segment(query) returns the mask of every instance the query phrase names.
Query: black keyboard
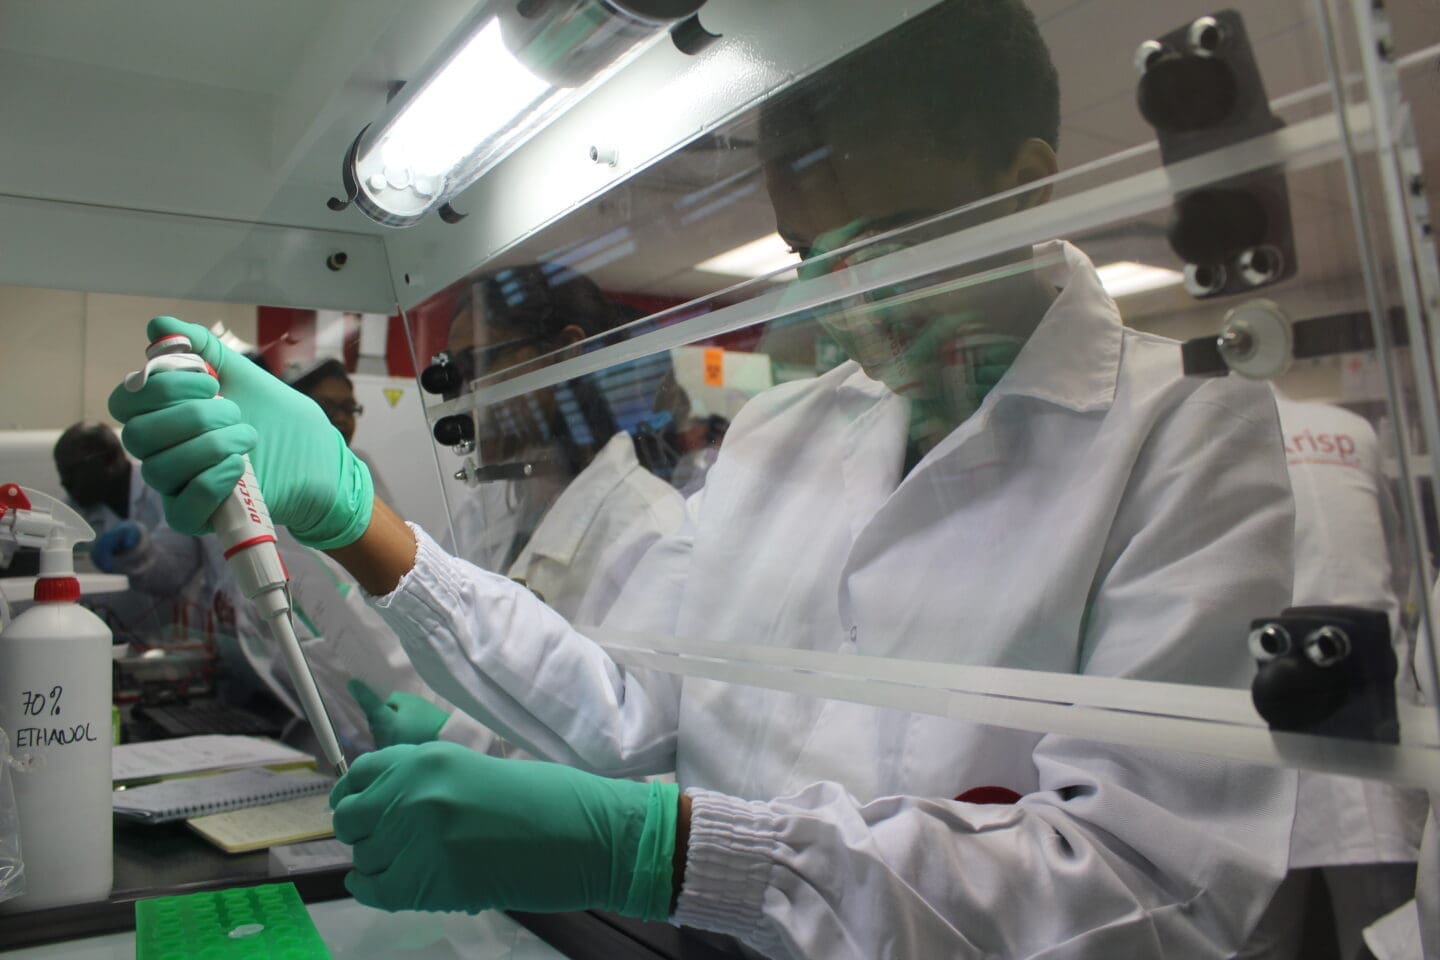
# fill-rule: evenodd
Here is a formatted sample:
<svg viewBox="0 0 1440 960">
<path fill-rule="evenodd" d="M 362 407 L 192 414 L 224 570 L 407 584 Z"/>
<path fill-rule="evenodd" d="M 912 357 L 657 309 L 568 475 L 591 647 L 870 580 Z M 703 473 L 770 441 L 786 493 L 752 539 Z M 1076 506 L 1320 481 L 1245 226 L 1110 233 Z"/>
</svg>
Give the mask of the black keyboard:
<svg viewBox="0 0 1440 960">
<path fill-rule="evenodd" d="M 203 734 L 230 734 L 278 737 L 282 730 L 277 723 L 245 710 L 220 704 L 215 701 L 195 701 L 185 704 L 154 706 L 138 705 L 132 709 L 132 718 L 141 728 L 148 739 L 162 739 Z"/>
</svg>

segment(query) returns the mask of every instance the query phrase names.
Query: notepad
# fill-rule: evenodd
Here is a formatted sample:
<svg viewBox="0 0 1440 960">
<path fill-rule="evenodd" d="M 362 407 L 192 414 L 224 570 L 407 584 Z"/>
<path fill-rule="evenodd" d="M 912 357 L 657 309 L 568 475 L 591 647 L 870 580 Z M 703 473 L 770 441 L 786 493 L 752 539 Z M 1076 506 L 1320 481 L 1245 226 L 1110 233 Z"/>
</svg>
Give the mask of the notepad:
<svg viewBox="0 0 1440 960">
<path fill-rule="evenodd" d="M 229 853 L 240 853 L 263 849 L 276 845 L 293 843 L 333 836 L 333 830 L 327 795 L 316 795 L 189 819 L 187 824 L 212 843 Z"/>
<path fill-rule="evenodd" d="M 179 779 L 113 791 L 113 810 L 117 815 L 151 824 L 157 824 L 255 806 L 329 791 L 335 780 L 312 771 L 300 770 L 282 772 L 261 768 Z"/>
<path fill-rule="evenodd" d="M 187 775 L 211 771 L 268 766 L 304 764 L 314 766 L 314 758 L 307 753 L 263 737 L 232 735 L 200 735 L 117 746 L 112 749 L 112 780 L 118 783 Z"/>
</svg>

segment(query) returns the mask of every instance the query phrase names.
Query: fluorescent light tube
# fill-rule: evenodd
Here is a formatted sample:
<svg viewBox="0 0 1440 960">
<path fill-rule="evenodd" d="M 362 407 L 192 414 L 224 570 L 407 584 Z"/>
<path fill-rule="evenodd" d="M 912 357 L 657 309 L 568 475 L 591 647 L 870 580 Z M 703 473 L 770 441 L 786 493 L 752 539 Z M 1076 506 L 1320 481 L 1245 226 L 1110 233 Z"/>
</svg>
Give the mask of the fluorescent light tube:
<svg viewBox="0 0 1440 960">
<path fill-rule="evenodd" d="M 504 45 L 499 20 L 491 20 L 423 89 L 385 133 L 379 144 L 384 172 L 408 169 L 412 175 L 436 178 L 448 172 L 477 147 L 491 140 L 510 123 L 537 105 L 553 88 L 521 65 Z"/>
<path fill-rule="evenodd" d="M 759 277 L 796 264 L 798 257 L 778 234 L 773 233 L 701 262 L 693 268 L 697 271 L 743 278 Z M 794 269 L 771 278 L 778 280 L 795 279 Z"/>
<path fill-rule="evenodd" d="M 1105 291 L 1114 299 L 1183 283 L 1184 278 L 1181 272 L 1131 261 L 1117 261 L 1096 268 Z"/>
</svg>

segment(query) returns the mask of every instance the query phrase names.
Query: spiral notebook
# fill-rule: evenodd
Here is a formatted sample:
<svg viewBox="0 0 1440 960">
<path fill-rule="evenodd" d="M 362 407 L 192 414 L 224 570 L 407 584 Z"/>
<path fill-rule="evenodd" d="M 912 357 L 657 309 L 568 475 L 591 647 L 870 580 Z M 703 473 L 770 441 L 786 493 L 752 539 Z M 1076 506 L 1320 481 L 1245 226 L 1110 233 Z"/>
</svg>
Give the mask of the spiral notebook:
<svg viewBox="0 0 1440 960">
<path fill-rule="evenodd" d="M 113 810 L 116 815 L 151 824 L 159 824 L 288 800 L 328 792 L 335 781 L 312 770 L 277 771 L 264 768 L 256 768 L 204 776 L 190 777 L 113 791 Z"/>
<path fill-rule="evenodd" d="M 326 795 L 313 795 L 188 819 L 186 825 L 228 853 L 243 853 L 277 846 L 333 836 L 332 816 Z"/>
</svg>

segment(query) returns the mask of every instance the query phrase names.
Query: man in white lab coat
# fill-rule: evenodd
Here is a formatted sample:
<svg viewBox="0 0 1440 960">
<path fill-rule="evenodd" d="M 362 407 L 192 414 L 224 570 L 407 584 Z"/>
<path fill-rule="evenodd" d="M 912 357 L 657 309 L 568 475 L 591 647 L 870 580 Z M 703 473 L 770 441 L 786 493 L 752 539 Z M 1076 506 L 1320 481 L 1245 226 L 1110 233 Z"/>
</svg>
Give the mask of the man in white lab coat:
<svg viewBox="0 0 1440 960">
<path fill-rule="evenodd" d="M 512 582 L 455 559 L 365 495 L 356 464 L 264 450 L 252 453 L 273 511 L 332 552 L 372 595 L 423 677 L 449 699 L 537 753 L 590 771 L 462 754 L 444 744 L 394 748 L 362 757 L 334 793 L 336 834 L 356 847 L 351 892 L 385 909 L 611 909 L 731 934 L 772 957 L 1230 957 L 1244 940 L 1285 869 L 1294 805 L 1294 773 L 956 722 L 929 716 L 619 667 L 601 647 Z M 681 530 L 650 549 L 606 620 L 605 628 L 738 644 L 1231 686 L 1248 683 L 1247 624 L 1289 602 L 1292 507 L 1273 403 L 1266 388 L 1234 379 L 1183 380 L 1175 343 L 1128 330 L 1080 251 L 1056 243 L 995 258 L 992 282 L 940 284 L 927 296 L 858 303 L 821 318 L 857 361 L 760 395 L 738 414 Z M 1058 122 L 1056 80 L 1032 17 L 1015 1 L 941 2 L 824 73 L 814 102 L 769 116 L 797 136 L 767 153 L 767 178 L 782 234 L 825 271 L 823 251 L 865 233 L 1035 181 L 1053 171 Z M 289 397 L 220 353 L 202 330 L 164 318 L 152 330 L 183 330 L 220 361 L 224 393 L 244 412 L 241 424 L 180 379 L 111 402 L 131 421 L 136 451 L 164 462 L 175 521 L 191 525 L 231 473 L 196 443 L 215 433 L 241 449 L 249 428 L 269 438 Z M 999 202 L 972 223 L 1043 200 L 1032 190 Z M 680 786 L 611 780 L 675 767 Z M 967 802 L 980 796 L 1017 796 L 1013 805 Z M 180 424 L 178 409 L 208 424 L 203 432 Z"/>
<path fill-rule="evenodd" d="M 1398 695 L 1411 699 L 1415 690 L 1411 653 L 1400 621 L 1398 596 L 1405 588 L 1405 571 L 1409 569 L 1381 461 L 1379 441 L 1369 423 L 1358 415 L 1329 404 L 1295 401 L 1277 393 L 1277 402 L 1296 507 L 1295 606 L 1343 604 L 1382 610 L 1389 615 L 1400 671 L 1396 681 Z M 1301 911 L 1311 884 L 1325 883 L 1341 958 L 1357 957 L 1363 929 L 1413 896 L 1416 863 L 1428 802 L 1425 792 L 1352 777 L 1330 776 L 1302 771 L 1289 874 L 1272 907 L 1293 919 L 1295 941 L 1277 948 L 1276 960 L 1296 955 Z"/>
<path fill-rule="evenodd" d="M 92 560 L 102 571 L 126 575 L 132 589 L 122 594 L 106 595 L 100 605 L 109 614 L 120 638 L 148 642 L 169 642 L 234 630 L 226 604 L 214 605 L 214 570 L 201 539 L 173 530 L 165 521 L 161 496 L 144 482 L 139 468 L 129 459 L 114 431 L 104 424 L 79 422 L 66 429 L 57 440 L 53 454 L 60 481 L 70 502 L 97 534 L 91 549 Z"/>
<path fill-rule="evenodd" d="M 455 513 L 456 555 L 522 581 L 571 622 L 599 624 L 639 559 L 654 541 L 680 527 L 684 505 L 678 492 L 640 465 L 631 435 L 617 429 L 605 403 L 583 381 L 561 387 L 571 394 L 570 414 L 563 413 L 556 389 L 480 412 L 477 444 L 482 464 L 490 467 L 508 462 L 533 462 L 537 472 L 529 478 L 482 483 Z M 464 381 L 529 362 L 617 326 L 623 318 L 591 279 L 559 265 L 529 264 L 480 275 L 470 283 L 455 304 L 446 350 Z"/>
</svg>

